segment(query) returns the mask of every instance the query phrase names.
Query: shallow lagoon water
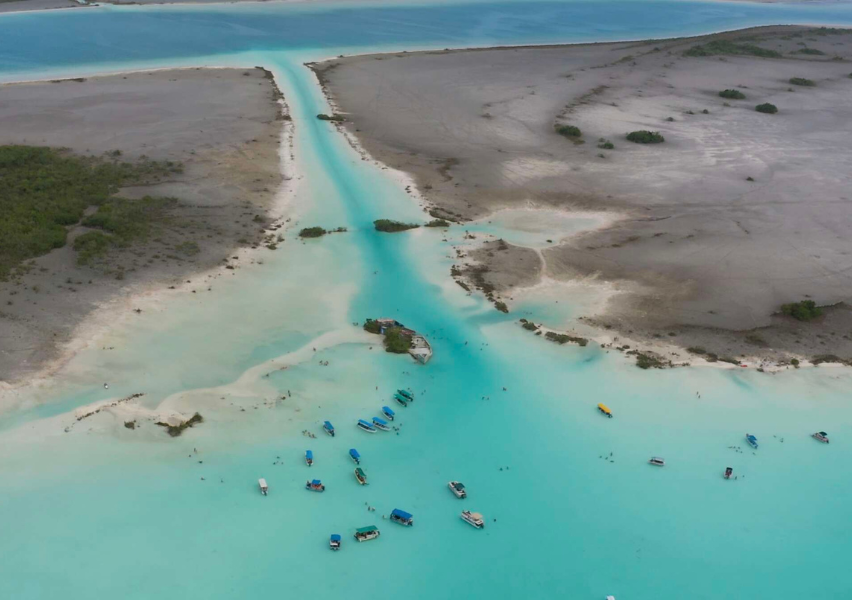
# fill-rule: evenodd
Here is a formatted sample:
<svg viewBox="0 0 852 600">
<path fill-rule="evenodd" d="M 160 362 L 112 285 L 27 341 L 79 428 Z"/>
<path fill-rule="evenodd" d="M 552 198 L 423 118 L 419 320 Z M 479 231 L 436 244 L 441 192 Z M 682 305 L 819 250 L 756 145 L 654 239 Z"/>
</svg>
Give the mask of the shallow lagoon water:
<svg viewBox="0 0 852 600">
<path fill-rule="evenodd" d="M 0 596 L 12 598 L 230 598 L 271 594 L 315 597 L 506 598 L 547 597 L 640 599 L 762 597 L 849 598 L 849 497 L 852 419 L 846 396 L 851 378 L 842 371 L 824 369 L 772 375 L 711 369 L 644 372 L 602 349 L 548 345 L 448 280 L 451 249 L 437 230 L 388 237 L 370 230 L 373 218 L 424 218 L 400 186 L 354 153 L 332 127 L 313 118 L 325 108 L 320 92 L 302 62 L 329 54 L 387 49 L 588 40 L 673 35 L 779 21 L 851 22 L 848 7 L 789 7 L 679 2 L 568 3 L 514 3 L 351 9 L 267 6 L 178 7 L 84 11 L 0 17 L 0 77 L 9 79 L 177 64 L 261 64 L 273 70 L 293 111 L 300 182 L 295 195 L 299 223 L 349 227 L 351 232 L 304 244 L 289 239 L 261 265 L 215 281 L 210 296 L 183 294 L 110 333 L 116 352 L 83 352 L 68 367 L 67 378 L 32 400 L 44 403 L 4 417 L 0 448 Z M 425 368 L 357 342 L 318 348 L 315 357 L 253 382 L 247 396 L 217 406 L 204 424 L 173 440 L 155 431 L 103 427 L 62 432 L 66 411 L 95 400 L 144 390 L 148 406 L 185 391 L 228 385 L 257 364 L 316 345 L 325 333 L 349 331 L 351 322 L 378 315 L 394 316 L 430 336 L 436 355 Z M 420 392 L 414 406 L 399 409 L 401 432 L 367 435 L 354 428 L 355 419 L 374 416 L 399 385 Z M 462 506 L 485 513 L 487 530 L 477 532 L 457 519 Z M 371 485 L 357 486 L 347 449 L 360 450 Z M 380 519 L 397 507 L 414 513 L 417 525 L 409 530 Z M 376 523 L 383 537 L 366 545 L 353 543 L 353 528 Z M 449 478 L 466 482 L 470 499 L 460 503 L 445 488 Z M 761 450 L 737 452 L 746 431 L 759 435 Z M 325 494 L 309 494 L 302 482 L 317 476 L 329 486 Z M 327 536 L 335 532 L 345 535 L 341 553 L 328 552 Z M 337 424 L 338 438 L 323 436 L 318 425 L 326 418 Z M 826 428 L 834 441 L 828 448 L 807 437 Z M 603 400 L 617 416 L 606 420 L 593 407 Z M 646 465 L 651 454 L 668 458 L 665 470 Z M 257 494 L 256 478 L 270 482 L 270 497 Z M 732 465 L 741 480 L 723 481 L 723 467 Z M 317 463 L 308 470 L 301 457 L 311 447 Z M 112 381 L 109 392 L 100 387 L 106 372 Z M 298 435 L 307 427 L 318 439 Z"/>
</svg>

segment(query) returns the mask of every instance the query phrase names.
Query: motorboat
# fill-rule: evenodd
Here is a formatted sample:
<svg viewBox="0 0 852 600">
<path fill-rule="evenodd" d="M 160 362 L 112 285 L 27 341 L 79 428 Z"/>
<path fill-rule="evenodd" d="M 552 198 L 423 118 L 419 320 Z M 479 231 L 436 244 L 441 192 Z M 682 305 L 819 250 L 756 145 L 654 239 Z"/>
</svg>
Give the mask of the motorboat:
<svg viewBox="0 0 852 600">
<path fill-rule="evenodd" d="M 268 485 L 265 479 L 261 477 L 258 481 L 260 490 L 262 494 L 264 496 L 268 495 Z"/>
<path fill-rule="evenodd" d="M 355 464 L 360 464 L 360 455 L 357 449 L 353 448 L 349 450 L 349 454 Z"/>
<path fill-rule="evenodd" d="M 812 436 L 815 439 L 823 443 L 828 444 L 829 442 L 828 434 L 827 433 L 823 431 L 818 431 L 820 432 L 813 433 Z"/>
<path fill-rule="evenodd" d="M 395 412 L 387 406 L 383 406 L 381 410 L 382 413 L 388 420 L 393 421 L 395 416 Z"/>
<path fill-rule="evenodd" d="M 335 431 L 333 425 L 329 422 L 331 421 L 325 421 L 323 425 L 323 428 L 326 433 L 332 437 L 336 436 L 335 435 Z"/>
<path fill-rule="evenodd" d="M 758 447 L 758 441 L 756 437 L 754 435 L 746 433 L 746 438 L 747 442 L 752 448 L 757 449 Z"/>
<path fill-rule="evenodd" d="M 483 529 L 485 525 L 483 516 L 479 513 L 466 510 L 461 512 L 461 519 L 478 529 Z"/>
<path fill-rule="evenodd" d="M 649 459 L 649 464 L 656 466 L 665 466 L 665 461 L 663 458 L 659 457 L 653 457 Z"/>
<path fill-rule="evenodd" d="M 305 461 L 308 467 L 312 466 L 313 462 L 313 454 L 311 450 L 307 450 L 305 453 Z"/>
<path fill-rule="evenodd" d="M 728 466 L 725 470 L 724 474 L 724 478 L 729 480 L 733 473 L 733 468 Z"/>
<path fill-rule="evenodd" d="M 386 431 L 390 431 L 390 427 L 386 421 L 382 419 L 377 417 L 372 417 L 372 423 L 374 427 L 380 430 Z"/>
<path fill-rule="evenodd" d="M 403 389 L 399 389 L 398 388 L 397 393 L 401 395 L 411 402 L 413 402 L 415 398 L 414 399 L 414 394 L 408 390 Z"/>
<path fill-rule="evenodd" d="M 400 404 L 404 407 L 407 407 L 410 401 L 409 399 L 408 399 L 404 396 L 398 393 L 397 393 L 395 394 L 394 395 L 394 399 Z"/>
<path fill-rule="evenodd" d="M 366 527 L 358 528 L 355 532 L 354 537 L 360 542 L 371 540 L 380 537 L 380 532 L 376 526 L 368 526 Z"/>
<path fill-rule="evenodd" d="M 377 429 L 369 422 L 361 419 L 356 423 L 357 427 L 369 433 L 376 433 Z"/>
<path fill-rule="evenodd" d="M 613 416 L 611 409 L 604 404 L 600 402 L 597 406 L 598 410 L 609 418 L 612 418 Z"/>
<path fill-rule="evenodd" d="M 367 485 L 367 477 L 365 473 L 361 467 L 357 467 L 354 472 L 356 479 L 360 485 Z"/>
<path fill-rule="evenodd" d="M 413 517 L 410 513 L 403 511 L 399 509 L 393 509 L 390 515 L 389 520 L 407 526 L 413 526 L 414 522 Z"/>
<path fill-rule="evenodd" d="M 330 536 L 329 545 L 331 550 L 336 551 L 340 550 L 341 544 L 341 536 L 338 534 L 333 534 Z"/>
<path fill-rule="evenodd" d="M 319 479 L 314 479 L 306 482 L 306 489 L 311 491 L 320 492 L 325 492 L 325 487 Z"/>
<path fill-rule="evenodd" d="M 447 484 L 449 488 L 457 498 L 462 499 L 466 499 L 467 495 L 466 489 L 463 483 L 456 481 L 451 481 Z"/>
</svg>

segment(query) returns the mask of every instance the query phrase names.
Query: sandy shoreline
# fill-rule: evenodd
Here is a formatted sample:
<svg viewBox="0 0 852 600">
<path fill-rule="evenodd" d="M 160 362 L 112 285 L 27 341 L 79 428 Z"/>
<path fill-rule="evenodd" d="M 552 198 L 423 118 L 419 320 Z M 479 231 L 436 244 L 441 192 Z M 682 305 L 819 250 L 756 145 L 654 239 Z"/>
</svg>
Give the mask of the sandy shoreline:
<svg viewBox="0 0 852 600">
<path fill-rule="evenodd" d="M 120 191 L 121 196 L 164 195 L 179 197 L 180 203 L 173 217 L 177 230 L 167 228 L 154 239 L 135 245 L 106 265 L 85 268 L 76 264 L 74 251 L 68 246 L 34 260 L 35 268 L 15 285 L 0 282 L 0 297 L 10 296 L 0 319 L 4 342 L 0 351 L 0 385 L 11 399 L 20 384 L 39 387 L 82 349 L 97 344 L 98 338 L 122 319 L 131 319 L 137 310 L 153 310 L 171 295 L 186 293 L 254 262 L 259 254 L 268 253 L 264 240 L 276 231 L 285 209 L 287 187 L 281 184 L 292 178 L 292 132 L 286 106 L 269 73 L 260 69 L 209 69 L 187 68 L 116 74 L 58 83 L 7 84 L 0 87 L 0 97 L 10 100 L 0 112 L 0 143 L 25 143 L 68 147 L 80 153 L 100 154 L 109 148 L 121 150 L 128 161 L 144 154 L 156 160 L 173 160 L 183 162 L 186 172 L 163 183 Z M 196 242 L 200 252 L 184 259 L 169 254 L 168 247 L 182 241 Z M 205 95 L 205 101 L 191 103 L 180 100 Z M 116 267 L 129 275 L 117 281 L 114 275 Z M 68 102 L 77 103 L 74 110 L 56 108 Z"/>
<path fill-rule="evenodd" d="M 829 310 L 822 322 L 805 325 L 772 315 L 780 305 L 810 295 L 825 306 L 850 300 L 852 290 L 846 276 L 848 245 L 841 231 L 849 231 L 844 206 L 846 178 L 839 161 L 850 152 L 842 98 L 852 85 L 847 67 L 835 58 L 851 51 L 849 32 L 784 26 L 673 40 L 364 55 L 331 60 L 313 67 L 333 105 L 347 116 L 346 130 L 372 158 L 412 175 L 425 201 L 448 218 L 465 222 L 532 200 L 539 205 L 577 211 L 609 211 L 630 216 L 611 227 L 544 251 L 548 276 L 558 279 L 595 276 L 625 290 L 598 324 L 650 342 L 660 335 L 677 337 L 678 347 L 701 347 L 720 356 L 759 356 L 772 361 L 829 354 L 852 357 L 845 304 Z M 683 57 L 685 49 L 715 40 L 757 44 L 781 53 L 775 60 L 749 56 Z M 623 141 L 623 131 L 645 128 L 664 132 L 666 144 L 644 147 Z M 583 129 L 585 144 L 576 145 L 552 132 L 554 125 L 567 122 Z M 765 101 L 777 103 L 783 112 L 770 120 L 760 118 L 753 105 Z M 731 86 L 745 90 L 749 100 L 725 102 L 716 93 Z M 786 79 L 797 76 L 817 80 L 815 87 L 793 89 Z M 788 250 L 789 235 L 797 236 L 797 248 L 819 248 L 818 257 Z M 811 197 L 838 198 L 815 211 L 806 200 Z M 613 141 L 615 150 L 599 152 L 597 138 Z"/>
</svg>

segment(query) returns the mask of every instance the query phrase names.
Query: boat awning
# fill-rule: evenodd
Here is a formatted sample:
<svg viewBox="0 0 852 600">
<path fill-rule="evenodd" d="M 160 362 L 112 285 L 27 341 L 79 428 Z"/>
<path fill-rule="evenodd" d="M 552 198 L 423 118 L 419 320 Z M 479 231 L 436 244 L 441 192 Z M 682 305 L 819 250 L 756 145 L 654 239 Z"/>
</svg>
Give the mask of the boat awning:
<svg viewBox="0 0 852 600">
<path fill-rule="evenodd" d="M 322 485 L 321 484 L 321 480 L 315 479 L 311 481 L 311 485 L 316 486 Z"/>
<path fill-rule="evenodd" d="M 313 459 L 313 454 L 311 450 L 307 450 L 306 453 L 306 458 L 311 459 Z"/>
<path fill-rule="evenodd" d="M 602 412 L 603 412 L 607 414 L 611 414 L 612 411 L 605 405 L 599 402 L 598 407 Z"/>
<path fill-rule="evenodd" d="M 387 422 L 380 418 L 376 417 L 374 417 L 373 420 L 374 423 L 377 423 L 383 425 L 387 425 Z"/>
<path fill-rule="evenodd" d="M 333 429 L 333 428 L 332 424 L 328 421 L 325 421 L 323 426 L 329 429 Z"/>
<path fill-rule="evenodd" d="M 362 424 L 368 427 L 372 428 L 372 424 L 362 419 L 359 419 L 358 423 Z"/>
<path fill-rule="evenodd" d="M 331 541 L 341 541 L 341 536 L 338 534 L 332 534 L 330 537 Z"/>
<path fill-rule="evenodd" d="M 473 519 L 478 520 L 483 520 L 483 518 L 482 514 L 475 512 L 473 512 L 469 514 Z"/>
<path fill-rule="evenodd" d="M 394 414 L 395 414 L 393 410 L 386 406 L 383 406 L 382 409 L 385 413 Z"/>
<path fill-rule="evenodd" d="M 820 431 L 819 434 L 825 437 L 828 437 L 828 434 L 826 432 L 822 431 Z"/>
<path fill-rule="evenodd" d="M 373 532 L 378 530 L 376 526 L 366 526 L 368 527 L 364 527 L 356 529 L 356 533 L 361 533 L 361 534 Z"/>
<path fill-rule="evenodd" d="M 392 513 L 390 513 L 394 516 L 401 518 L 405 520 L 411 520 L 413 517 L 413 515 L 399 509 L 393 509 Z"/>
<path fill-rule="evenodd" d="M 263 478 L 261 478 L 258 480 L 260 487 L 264 488 L 268 487 L 267 484 L 266 480 Z"/>
<path fill-rule="evenodd" d="M 349 454 L 353 457 L 360 457 L 360 456 L 359 452 L 356 449 L 352 448 L 354 449 L 350 449 Z"/>
</svg>

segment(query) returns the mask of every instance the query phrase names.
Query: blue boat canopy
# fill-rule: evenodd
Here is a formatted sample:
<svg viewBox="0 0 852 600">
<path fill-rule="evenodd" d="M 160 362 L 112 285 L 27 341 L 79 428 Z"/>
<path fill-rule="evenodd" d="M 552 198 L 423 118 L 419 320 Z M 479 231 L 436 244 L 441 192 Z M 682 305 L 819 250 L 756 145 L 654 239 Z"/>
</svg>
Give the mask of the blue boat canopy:
<svg viewBox="0 0 852 600">
<path fill-rule="evenodd" d="M 341 536 L 338 534 L 332 534 L 330 537 L 331 541 L 341 541 Z"/>
<path fill-rule="evenodd" d="M 326 427 L 328 429 L 333 429 L 333 425 L 329 422 L 331 421 L 325 421 L 324 423 L 324 427 Z"/>
<path fill-rule="evenodd" d="M 311 481 L 311 483 L 313 486 L 317 486 L 321 484 L 321 481 L 317 479 L 315 479 Z"/>
<path fill-rule="evenodd" d="M 382 411 L 386 414 L 394 415 L 395 414 L 393 410 L 386 406 L 382 406 Z"/>
<path fill-rule="evenodd" d="M 355 448 L 349 450 L 349 452 L 350 456 L 358 458 L 360 455 L 359 453 Z"/>
<path fill-rule="evenodd" d="M 380 418 L 376 417 L 374 417 L 373 420 L 374 423 L 376 423 L 387 426 L 387 422 Z"/>
<path fill-rule="evenodd" d="M 313 459 L 313 454 L 311 450 L 307 450 L 306 453 L 306 458 L 311 459 Z"/>
<path fill-rule="evenodd" d="M 367 426 L 372 427 L 372 424 L 369 422 L 362 419 L 358 419 L 360 420 L 358 422 Z"/>
<path fill-rule="evenodd" d="M 392 513 L 390 513 L 394 516 L 396 516 L 405 520 L 411 520 L 413 517 L 413 515 L 399 509 L 393 509 Z"/>
</svg>

